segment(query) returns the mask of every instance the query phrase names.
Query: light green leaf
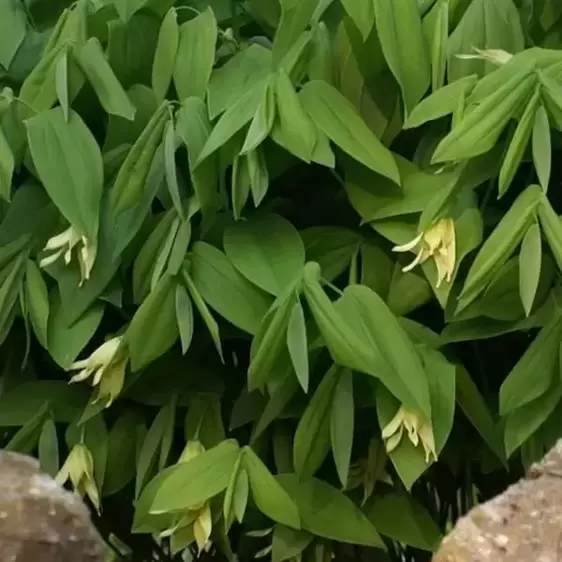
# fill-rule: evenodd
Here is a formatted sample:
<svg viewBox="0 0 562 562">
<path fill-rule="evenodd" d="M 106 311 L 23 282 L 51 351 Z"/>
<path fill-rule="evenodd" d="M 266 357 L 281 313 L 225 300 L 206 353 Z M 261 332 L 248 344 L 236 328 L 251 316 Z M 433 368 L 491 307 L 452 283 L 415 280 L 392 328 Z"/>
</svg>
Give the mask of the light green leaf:
<svg viewBox="0 0 562 562">
<path fill-rule="evenodd" d="M 69 119 L 69 95 L 68 72 L 68 56 L 67 52 L 63 52 L 57 62 L 56 67 L 56 76 L 55 81 L 57 96 L 65 118 L 67 123 Z"/>
<path fill-rule="evenodd" d="M 35 333 L 38 340 L 43 347 L 48 349 L 48 323 L 50 307 L 49 304 L 49 298 L 46 284 L 38 267 L 35 262 L 31 260 L 27 260 L 27 266 L 25 278 L 25 291 L 29 317 Z"/>
<path fill-rule="evenodd" d="M 304 312 L 299 300 L 297 300 L 293 308 L 287 329 L 287 345 L 294 369 L 299 382 L 305 393 L 308 392 L 309 377 L 308 344 Z"/>
<path fill-rule="evenodd" d="M 24 6 L 19 2 L 15 0 L 6 0 L 0 4 L 0 64 L 4 69 L 8 70 L 17 52 L 25 37 L 27 28 L 27 20 Z"/>
<path fill-rule="evenodd" d="M 538 216 L 542 231 L 549 245 L 558 267 L 562 272 L 562 222 L 560 217 L 554 210 L 548 199 L 543 194 L 542 200 L 538 207 Z M 533 186 L 537 188 L 538 186 Z"/>
<path fill-rule="evenodd" d="M 179 43 L 177 50 L 176 62 L 173 74 L 174 82 L 180 101 L 193 96 L 204 100 L 215 59 L 215 48 L 218 34 L 217 23 L 213 10 L 209 7 L 201 14 L 181 25 L 179 32 Z"/>
<path fill-rule="evenodd" d="M 278 215 L 270 214 L 255 214 L 247 221 L 240 221 L 230 226 L 225 230 L 224 239 L 224 246 L 226 254 L 236 269 L 250 281 L 265 291 L 274 295 L 279 296 L 291 283 L 295 282 L 305 263 L 305 256 L 304 245 L 297 231 L 290 222 Z"/>
<path fill-rule="evenodd" d="M 100 149 L 91 132 L 76 112 L 70 111 L 68 124 L 60 107 L 40 113 L 26 122 L 28 140 L 30 150 L 36 170 L 50 198 L 69 222 L 77 229 L 80 234 L 87 237 L 90 242 L 96 241 L 98 232 L 100 207 L 103 185 L 103 164 Z"/>
<path fill-rule="evenodd" d="M 173 120 L 169 120 L 165 127 L 164 136 L 165 177 L 169 192 L 173 203 L 179 218 L 184 219 L 184 213 L 177 173 L 175 157 L 176 147 L 176 134 Z"/>
<path fill-rule="evenodd" d="M 191 268 L 191 275 L 194 284 L 204 300 L 217 312 L 234 325 L 247 332 L 253 334 L 257 332 L 271 302 L 269 297 L 246 280 L 232 265 L 228 258 L 218 249 L 204 242 L 196 242 L 192 247 Z"/>
<path fill-rule="evenodd" d="M 390 152 L 370 130 L 350 103 L 334 87 L 323 81 L 315 80 L 307 83 L 301 90 L 300 95 L 301 101 L 305 110 L 321 131 L 343 150 L 367 167 L 399 184 L 400 178 L 396 164 Z"/>
<path fill-rule="evenodd" d="M 167 13 L 163 20 L 160 28 L 159 35 L 152 68 L 152 87 L 157 99 L 160 103 L 164 100 L 168 91 L 174 72 L 179 43 L 179 28 L 177 20 L 177 11 L 173 6 Z"/>
<path fill-rule="evenodd" d="M 542 243 L 540 229 L 537 223 L 533 223 L 527 231 L 523 239 L 519 256 L 519 283 L 521 300 L 527 316 L 530 315 L 536 295 L 541 273 Z"/>
<path fill-rule="evenodd" d="M 92 86 L 102 106 L 107 113 L 122 117 L 131 121 L 134 119 L 136 110 L 108 62 L 98 38 L 92 37 L 77 52 L 77 60 L 86 77 Z"/>
<path fill-rule="evenodd" d="M 375 17 L 374 4 L 373 0 L 342 0 L 343 6 L 349 16 L 353 21 L 361 33 L 363 40 L 366 41 L 375 23 Z"/>
<path fill-rule="evenodd" d="M 532 136 L 532 150 L 534 164 L 540 184 L 546 194 L 550 182 L 552 154 L 550 130 L 548 115 L 543 105 L 540 105 L 535 113 Z"/>
<path fill-rule="evenodd" d="M 343 370 L 340 375 L 336 386 L 334 392 L 330 416 L 330 429 L 332 452 L 338 475 L 343 488 L 347 488 L 354 432 L 354 416 L 355 412 L 353 392 L 353 376 L 350 370 Z"/>
<path fill-rule="evenodd" d="M 376 27 L 385 58 L 393 74 L 400 85 L 406 114 L 410 112 L 420 100 L 428 89 L 430 82 L 430 64 L 423 32 L 421 16 L 417 0 L 403 0 L 399 3 L 387 2 L 383 0 L 374 0 Z"/>
<path fill-rule="evenodd" d="M 249 178 L 250 184 L 250 188 L 255 206 L 258 207 L 267 193 L 269 186 L 269 172 L 265 156 L 262 148 L 258 146 L 256 149 L 251 151 L 246 154 Z"/>
<path fill-rule="evenodd" d="M 54 421 L 50 417 L 45 420 L 38 441 L 38 459 L 40 463 L 41 469 L 54 478 L 60 469 L 59 460 L 59 453 L 58 440 L 56 428 Z"/>
<path fill-rule="evenodd" d="M 368 546 L 385 549 L 382 541 L 375 528 L 368 520 L 364 513 L 345 495 L 325 482 L 314 478 L 303 478 L 295 474 L 283 474 L 276 477 L 278 481 L 297 505 L 301 520 L 302 529 L 310 532 L 315 535 L 339 542 Z"/>
<path fill-rule="evenodd" d="M 9 202 L 11 200 L 12 186 L 12 181 L 15 165 L 15 159 L 10 145 L 5 135 L 1 126 L 0 127 L 0 195 L 4 200 Z"/>
<path fill-rule="evenodd" d="M 255 150 L 267 137 L 272 130 L 276 114 L 275 91 L 272 84 L 268 83 L 263 91 L 262 98 L 248 130 L 240 153 L 245 154 Z"/>
<path fill-rule="evenodd" d="M 119 16 L 123 23 L 127 23 L 131 19 L 134 14 L 143 8 L 146 4 L 148 0 L 111 0 Z"/>
<path fill-rule="evenodd" d="M 178 284 L 175 290 L 175 306 L 177 322 L 182 346 L 182 353 L 185 354 L 190 347 L 193 335 L 194 322 L 193 313 L 193 309 L 191 299 L 187 291 L 182 285 Z"/>
<path fill-rule="evenodd" d="M 136 312 L 127 329 L 125 336 L 129 346 L 132 371 L 138 371 L 170 349 L 177 339 L 178 335 L 178 327 L 176 319 L 174 283 L 173 279 L 166 274 L 160 280 L 154 289 L 146 298 Z M 145 334 L 152 334 L 148 339 Z"/>
<path fill-rule="evenodd" d="M 252 497 L 259 510 L 271 519 L 292 528 L 297 529 L 301 528 L 299 513 L 296 505 L 278 481 L 274 478 L 258 456 L 254 452 L 250 447 L 244 447 L 243 454 L 243 465 L 248 474 Z"/>
<path fill-rule="evenodd" d="M 292 529 L 283 525 L 276 524 L 273 533 L 271 558 L 272 556 L 272 562 L 283 562 L 294 558 L 301 554 L 310 544 L 314 537 L 309 532 Z"/>
</svg>

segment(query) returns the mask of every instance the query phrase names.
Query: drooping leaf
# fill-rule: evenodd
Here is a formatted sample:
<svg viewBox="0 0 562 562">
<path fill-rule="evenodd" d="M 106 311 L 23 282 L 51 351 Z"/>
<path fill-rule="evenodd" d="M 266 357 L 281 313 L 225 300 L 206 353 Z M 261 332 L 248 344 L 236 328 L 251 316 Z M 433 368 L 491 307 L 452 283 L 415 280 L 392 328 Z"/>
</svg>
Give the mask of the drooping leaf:
<svg viewBox="0 0 562 562">
<path fill-rule="evenodd" d="M 530 226 L 525 235 L 522 242 L 519 258 L 519 280 L 521 300 L 527 316 L 529 316 L 531 312 L 540 280 L 542 253 L 542 243 L 540 229 L 536 222 Z"/>
<path fill-rule="evenodd" d="M 547 112 L 541 104 L 535 113 L 532 136 L 532 145 L 533 159 L 539 182 L 544 191 L 547 192 L 550 179 L 552 154 L 551 149 L 551 141 L 549 121 Z"/>
<path fill-rule="evenodd" d="M 309 374 L 308 345 L 306 325 L 303 308 L 298 300 L 293 308 L 287 329 L 287 345 L 293 366 L 298 379 L 304 391 L 308 393 Z"/>
<path fill-rule="evenodd" d="M 340 481 L 343 487 L 347 487 L 350 466 L 354 432 L 354 413 L 353 380 L 351 371 L 346 370 L 341 373 L 336 387 L 334 393 L 330 415 L 330 428 L 331 444 L 334 460 Z"/>
</svg>

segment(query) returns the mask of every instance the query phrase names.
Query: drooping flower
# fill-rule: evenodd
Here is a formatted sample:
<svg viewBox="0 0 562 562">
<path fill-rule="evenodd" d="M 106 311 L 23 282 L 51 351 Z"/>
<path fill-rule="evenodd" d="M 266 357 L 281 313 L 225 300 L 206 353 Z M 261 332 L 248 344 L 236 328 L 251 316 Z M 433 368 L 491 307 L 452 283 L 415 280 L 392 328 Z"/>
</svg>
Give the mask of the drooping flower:
<svg viewBox="0 0 562 562">
<path fill-rule="evenodd" d="M 454 221 L 450 218 L 442 219 L 426 231 L 418 235 L 411 241 L 403 245 L 393 247 L 393 251 L 398 252 L 416 252 L 416 257 L 410 264 L 403 268 L 404 273 L 410 271 L 430 258 L 434 259 L 437 270 L 437 278 L 436 287 L 438 288 L 444 280 L 450 282 L 454 273 L 456 257 L 456 246 Z"/>
<path fill-rule="evenodd" d="M 48 240 L 44 248 L 44 252 L 51 252 L 49 255 L 40 260 L 40 267 L 45 267 L 52 264 L 64 255 L 65 264 L 69 265 L 72 260 L 72 253 L 75 248 L 79 246 L 78 251 L 78 260 L 81 278 L 80 285 L 90 278 L 91 271 L 93 267 L 96 256 L 96 247 L 90 243 L 86 237 L 79 234 L 74 227 L 71 226 L 60 234 L 54 236 Z"/>
<path fill-rule="evenodd" d="M 98 394 L 95 402 L 103 398 L 107 400 L 106 407 L 110 405 L 113 401 L 120 393 L 123 387 L 128 356 L 126 352 L 122 336 L 118 336 L 107 341 L 92 353 L 88 358 L 74 362 L 68 370 L 79 370 L 79 372 L 71 378 L 70 383 L 85 381 L 92 376 L 91 382 L 92 386 L 98 387 Z"/>
<path fill-rule="evenodd" d="M 500 66 L 505 64 L 511 60 L 513 56 L 511 53 L 501 49 L 480 49 L 473 47 L 474 54 L 457 54 L 455 58 L 466 59 L 475 59 L 484 60 Z"/>
<path fill-rule="evenodd" d="M 64 464 L 55 478 L 58 483 L 62 485 L 69 479 L 76 492 L 83 497 L 87 495 L 99 513 L 100 509 L 100 497 L 94 477 L 94 463 L 92 455 L 88 448 L 82 443 L 77 443 L 71 450 Z"/>
<path fill-rule="evenodd" d="M 420 416 L 407 410 L 403 407 L 400 407 L 393 419 L 382 429 L 382 436 L 385 441 L 387 454 L 391 452 L 399 445 L 405 429 L 412 444 L 416 447 L 421 443 L 424 449 L 426 463 L 430 462 L 431 456 L 437 462 L 437 458 L 433 430 L 430 424 L 422 420 Z"/>
</svg>

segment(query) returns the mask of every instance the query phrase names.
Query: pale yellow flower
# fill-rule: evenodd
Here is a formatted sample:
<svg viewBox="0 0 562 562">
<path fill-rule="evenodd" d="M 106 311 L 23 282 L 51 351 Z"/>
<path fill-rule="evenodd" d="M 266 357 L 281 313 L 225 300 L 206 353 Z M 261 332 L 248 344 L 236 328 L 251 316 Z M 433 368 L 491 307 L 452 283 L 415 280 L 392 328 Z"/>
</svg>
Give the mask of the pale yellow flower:
<svg viewBox="0 0 562 562">
<path fill-rule="evenodd" d="M 96 247 L 90 243 L 86 237 L 82 236 L 71 226 L 66 230 L 48 240 L 44 248 L 44 252 L 51 252 L 49 255 L 40 260 L 39 267 L 45 267 L 57 261 L 63 254 L 66 266 L 70 264 L 72 260 L 72 253 L 75 248 L 79 246 L 78 251 L 78 259 L 81 279 L 80 285 L 90 278 L 91 271 L 93 267 L 96 256 Z"/>
<path fill-rule="evenodd" d="M 438 288 L 444 280 L 450 282 L 454 273 L 456 256 L 456 246 L 454 220 L 449 218 L 442 219 L 426 231 L 418 235 L 411 241 L 403 245 L 393 247 L 393 251 L 398 252 L 416 252 L 416 257 L 410 264 L 403 268 L 404 273 L 410 271 L 430 258 L 434 259 L 437 270 L 437 278 L 436 287 Z"/>
<path fill-rule="evenodd" d="M 91 382 L 92 386 L 98 387 L 98 394 L 95 402 L 104 397 L 107 401 L 106 406 L 109 406 L 120 393 L 123 387 L 128 356 L 124 348 L 122 336 L 112 338 L 104 343 L 87 358 L 72 363 L 69 370 L 79 370 L 78 374 L 74 375 L 70 381 L 71 383 L 82 382 L 92 377 Z"/>
<path fill-rule="evenodd" d="M 94 477 L 94 462 L 90 451 L 84 444 L 78 443 L 71 450 L 66 460 L 55 479 L 61 486 L 69 479 L 76 492 L 81 496 L 87 495 L 99 513 L 100 509 L 100 497 Z"/>
<path fill-rule="evenodd" d="M 457 54 L 455 58 L 464 59 L 478 59 L 487 61 L 500 66 L 505 64 L 511 60 L 513 56 L 511 53 L 501 49 L 483 49 L 473 48 L 474 54 Z"/>
<path fill-rule="evenodd" d="M 426 462 L 429 463 L 432 456 L 436 462 L 437 457 L 433 432 L 431 425 L 423 421 L 420 416 L 401 407 L 393 418 L 382 431 L 382 436 L 385 441 L 386 449 L 387 453 L 391 453 L 399 444 L 402 438 L 405 429 L 412 444 L 416 447 L 421 443 L 424 449 Z"/>
</svg>

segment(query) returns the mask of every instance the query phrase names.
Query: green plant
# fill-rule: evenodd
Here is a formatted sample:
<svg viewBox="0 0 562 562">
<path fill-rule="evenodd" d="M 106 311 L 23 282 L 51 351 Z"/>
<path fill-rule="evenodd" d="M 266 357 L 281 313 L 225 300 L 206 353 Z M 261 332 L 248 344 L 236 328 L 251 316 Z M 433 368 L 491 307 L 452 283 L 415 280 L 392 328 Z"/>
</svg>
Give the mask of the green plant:
<svg viewBox="0 0 562 562">
<path fill-rule="evenodd" d="M 274 562 L 296 558 L 373 556 L 378 560 L 427 560 L 458 515 L 502 488 L 560 436 L 560 383 L 562 230 L 558 173 L 551 160 L 562 150 L 562 3 L 552 0 L 106 0 L 2 0 L 0 7 L 0 316 L 1 352 L 0 423 L 4 447 L 38 455 L 43 467 L 88 498 L 104 536 L 121 556 L 139 560 L 171 560 L 211 552 L 229 559 L 271 555 Z"/>
</svg>

